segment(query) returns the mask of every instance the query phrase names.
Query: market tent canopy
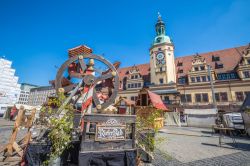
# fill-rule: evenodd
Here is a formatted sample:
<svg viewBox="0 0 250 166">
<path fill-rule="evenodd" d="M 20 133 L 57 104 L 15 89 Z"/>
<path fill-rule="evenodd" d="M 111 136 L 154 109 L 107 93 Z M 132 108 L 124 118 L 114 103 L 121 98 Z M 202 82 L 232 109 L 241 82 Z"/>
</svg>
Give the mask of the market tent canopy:
<svg viewBox="0 0 250 166">
<path fill-rule="evenodd" d="M 152 105 L 154 108 L 159 109 L 165 111 L 169 111 L 169 110 L 163 102 L 161 98 L 158 94 L 152 92 L 145 88 L 141 90 L 140 91 L 138 97 L 138 99 L 136 103 L 137 106 L 148 106 Z"/>
<path fill-rule="evenodd" d="M 160 96 L 148 90 L 147 89 L 148 93 L 148 94 L 150 98 L 152 104 L 155 108 L 163 110 L 168 111 L 167 107 L 165 105 L 162 100 Z"/>
</svg>

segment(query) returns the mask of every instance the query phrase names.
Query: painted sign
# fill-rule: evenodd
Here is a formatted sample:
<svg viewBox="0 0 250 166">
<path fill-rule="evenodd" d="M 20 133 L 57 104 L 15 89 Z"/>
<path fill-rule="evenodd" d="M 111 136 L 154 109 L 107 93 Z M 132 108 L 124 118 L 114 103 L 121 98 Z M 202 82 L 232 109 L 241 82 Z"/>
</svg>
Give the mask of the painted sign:
<svg viewBox="0 0 250 166">
<path fill-rule="evenodd" d="M 98 141 L 108 141 L 121 140 L 125 140 L 126 136 L 126 125 L 123 125 L 119 123 L 114 119 L 111 119 L 106 122 L 107 123 L 101 124 L 96 126 L 96 131 L 95 140 Z"/>
</svg>

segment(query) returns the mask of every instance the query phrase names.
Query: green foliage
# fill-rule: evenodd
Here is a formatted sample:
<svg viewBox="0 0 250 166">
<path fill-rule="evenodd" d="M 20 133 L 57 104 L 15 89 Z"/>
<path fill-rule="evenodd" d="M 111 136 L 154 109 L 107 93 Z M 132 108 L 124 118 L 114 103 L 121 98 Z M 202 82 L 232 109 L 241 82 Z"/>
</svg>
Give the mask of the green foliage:
<svg viewBox="0 0 250 166">
<path fill-rule="evenodd" d="M 57 113 L 58 108 L 62 105 L 64 100 L 65 100 L 65 97 L 63 93 L 58 93 L 58 97 L 49 99 L 48 104 L 48 105 L 42 108 L 41 113 L 43 115 L 41 118 L 43 125 L 47 126 L 50 131 L 48 136 L 52 144 L 51 152 L 49 155 L 50 159 L 44 162 L 45 165 L 47 165 L 62 154 L 64 150 L 70 147 L 71 135 L 71 134 L 73 127 L 73 109 L 71 105 L 67 105 L 62 109 L 67 110 L 67 114 L 66 114 L 61 117 L 58 116 Z"/>
<path fill-rule="evenodd" d="M 136 128 L 137 132 L 136 133 L 136 140 L 138 145 L 143 148 L 150 153 L 154 151 L 154 148 L 157 141 L 155 138 L 155 134 L 157 133 L 159 129 L 155 124 L 155 119 L 156 119 L 162 116 L 163 112 L 160 110 L 155 110 L 145 116 L 143 116 L 137 115 L 137 119 Z"/>
<path fill-rule="evenodd" d="M 250 107 L 246 107 L 244 112 L 248 114 L 250 114 Z"/>
</svg>

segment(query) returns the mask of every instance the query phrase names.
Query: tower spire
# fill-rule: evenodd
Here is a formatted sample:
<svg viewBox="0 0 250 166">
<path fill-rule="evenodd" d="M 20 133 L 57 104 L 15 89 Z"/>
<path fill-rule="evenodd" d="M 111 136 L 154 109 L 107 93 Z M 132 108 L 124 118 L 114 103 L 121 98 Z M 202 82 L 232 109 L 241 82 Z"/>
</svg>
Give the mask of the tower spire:
<svg viewBox="0 0 250 166">
<path fill-rule="evenodd" d="M 162 18 L 160 12 L 158 12 L 158 19 L 156 25 L 155 24 L 156 32 L 157 36 L 160 36 L 165 35 L 165 24 L 162 20 Z"/>
<path fill-rule="evenodd" d="M 158 21 L 161 20 L 162 20 L 160 12 L 158 12 Z"/>
</svg>

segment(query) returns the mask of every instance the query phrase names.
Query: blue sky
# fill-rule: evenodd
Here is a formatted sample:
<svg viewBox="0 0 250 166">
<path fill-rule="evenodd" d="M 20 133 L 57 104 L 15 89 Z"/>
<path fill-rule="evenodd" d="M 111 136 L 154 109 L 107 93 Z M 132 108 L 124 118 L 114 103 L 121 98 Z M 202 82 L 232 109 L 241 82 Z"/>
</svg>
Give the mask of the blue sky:
<svg viewBox="0 0 250 166">
<path fill-rule="evenodd" d="M 157 19 L 157 12 L 160 12 L 167 27 L 167 33 L 171 38 L 175 45 L 175 56 L 180 56 L 189 55 L 198 52 L 204 52 L 244 45 L 250 43 L 250 14 L 249 12 L 250 0 L 204 0 L 200 1 L 196 0 L 143 0 L 139 1 L 131 0 L 107 0 L 103 1 L 99 0 L 94 1 L 38 0 L 27 0 L 23 1 L 17 0 L 0 0 L 0 56 L 4 56 L 8 59 L 13 61 L 13 66 L 16 70 L 16 75 L 19 76 L 19 83 L 23 82 L 41 85 L 48 85 L 48 81 L 54 79 L 57 71 L 56 66 L 60 66 L 67 58 L 67 50 L 78 45 L 85 44 L 92 48 L 96 54 L 104 54 L 105 57 L 112 62 L 117 61 L 122 61 L 122 67 L 136 64 L 149 63 L 149 48 L 155 35 L 154 26 Z"/>
</svg>

